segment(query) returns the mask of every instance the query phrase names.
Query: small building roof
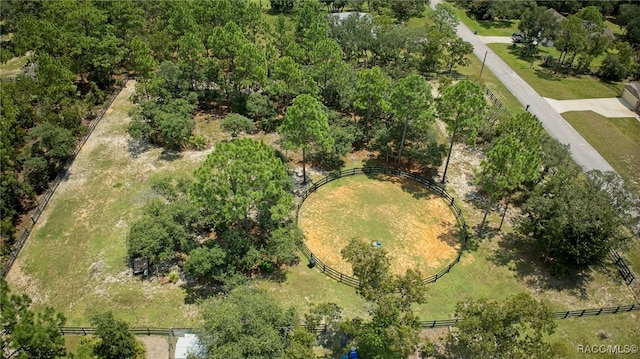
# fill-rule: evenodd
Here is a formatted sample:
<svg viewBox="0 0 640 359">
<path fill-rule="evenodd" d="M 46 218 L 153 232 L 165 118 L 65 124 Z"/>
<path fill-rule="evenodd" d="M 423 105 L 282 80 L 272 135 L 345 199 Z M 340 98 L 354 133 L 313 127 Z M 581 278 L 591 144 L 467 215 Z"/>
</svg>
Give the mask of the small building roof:
<svg viewBox="0 0 640 359">
<path fill-rule="evenodd" d="M 547 8 L 547 12 L 550 12 L 558 22 L 563 21 L 561 20 L 565 19 L 565 16 L 564 16 L 554 9 L 553 8 L 549 8 L 548 10 Z"/>
<path fill-rule="evenodd" d="M 640 82 L 635 82 L 631 83 L 626 83 L 624 84 L 624 88 L 630 92 L 636 99 L 640 99 Z"/>
<path fill-rule="evenodd" d="M 361 18 L 365 18 L 371 21 L 373 20 L 373 16 L 371 14 L 363 12 L 339 12 L 337 13 L 330 13 L 329 16 L 332 17 L 336 18 L 339 22 L 346 20 L 349 16 L 354 15 L 361 19 Z"/>
<path fill-rule="evenodd" d="M 187 333 L 183 337 L 179 337 L 176 344 L 174 359 L 187 359 L 189 354 L 193 354 L 197 355 L 206 353 L 204 347 L 196 334 Z"/>
</svg>

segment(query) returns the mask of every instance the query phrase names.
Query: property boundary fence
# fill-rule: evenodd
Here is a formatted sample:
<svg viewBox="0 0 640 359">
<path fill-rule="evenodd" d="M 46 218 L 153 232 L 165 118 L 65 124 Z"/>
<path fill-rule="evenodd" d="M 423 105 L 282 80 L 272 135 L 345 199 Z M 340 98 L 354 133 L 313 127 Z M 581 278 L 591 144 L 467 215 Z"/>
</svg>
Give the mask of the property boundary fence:
<svg viewBox="0 0 640 359">
<path fill-rule="evenodd" d="M 422 73 L 422 76 L 429 80 L 432 80 L 437 79 L 441 76 L 445 76 L 450 77 L 456 80 L 464 80 L 468 79 L 468 75 L 461 75 L 461 74 L 445 72 L 445 73 L 428 72 L 426 73 Z"/>
<path fill-rule="evenodd" d="M 640 286 L 633 271 L 627 264 L 625 260 L 617 251 L 612 249 L 610 250 L 610 254 L 619 272 L 625 283 L 638 301 L 640 304 Z"/>
<path fill-rule="evenodd" d="M 463 251 L 466 246 L 468 239 L 467 227 L 460 208 L 453 197 L 431 179 L 427 179 L 408 172 L 392 168 L 371 166 L 371 167 L 354 168 L 346 170 L 341 170 L 335 171 L 308 187 L 300 194 L 301 200 L 297 207 L 296 218 L 298 218 L 300 210 L 306 198 L 322 186 L 340 178 L 350 176 L 361 174 L 369 175 L 378 174 L 391 175 L 412 180 L 423 185 L 432 190 L 442 197 L 452 209 L 456 218 L 461 232 L 462 244 L 455 259 L 446 267 L 436 274 L 424 279 L 424 283 L 434 283 L 440 278 L 450 271 L 460 260 Z M 315 264 L 323 273 L 332 278 L 352 287 L 356 288 L 361 284 L 357 278 L 344 274 L 332 268 L 324 263 L 317 257 L 312 252 L 303 241 L 302 250 L 310 262 Z"/>
<path fill-rule="evenodd" d="M 31 231 L 49 202 L 59 185 L 66 177 L 69 169 L 82 147 L 86 142 L 93 131 L 115 99 L 124 87 L 129 79 L 126 74 L 125 77 L 106 103 L 101 107 L 93 121 L 88 125 L 86 133 L 78 142 L 73 152 L 68 158 L 63 166 L 59 171 L 56 177 L 42 197 L 31 218 L 31 223 L 22 233 L 14 245 L 12 250 L 5 262 L 3 264 L 1 270 L 1 275 L 5 277 L 19 254 L 30 235 Z"/>
<path fill-rule="evenodd" d="M 507 114 L 509 114 L 509 112 L 506 107 L 504 107 L 502 103 L 499 100 L 488 87 L 486 84 L 483 84 L 483 91 L 489 98 L 492 103 L 499 109 L 503 111 Z"/>
<path fill-rule="evenodd" d="M 640 311 L 640 304 L 632 304 L 632 305 L 575 310 L 562 312 L 557 312 L 553 313 L 553 317 L 558 320 L 591 316 L 609 315 L 627 313 L 635 311 Z M 149 328 L 138 327 L 129 329 L 133 335 L 169 335 L 177 337 L 184 335 L 186 333 L 196 333 L 200 330 L 197 328 Z M 427 329 L 432 328 L 455 326 L 463 318 L 451 318 L 453 319 L 431 320 L 421 321 L 421 328 Z M 59 327 L 59 330 L 62 335 L 70 335 L 74 336 L 85 335 L 93 335 L 97 332 L 95 328 L 87 327 Z M 315 333 L 325 333 L 332 327 L 326 323 L 313 328 Z M 298 325 L 298 327 L 304 327 L 304 325 Z M 286 329 L 291 327 L 284 327 L 281 329 Z"/>
</svg>

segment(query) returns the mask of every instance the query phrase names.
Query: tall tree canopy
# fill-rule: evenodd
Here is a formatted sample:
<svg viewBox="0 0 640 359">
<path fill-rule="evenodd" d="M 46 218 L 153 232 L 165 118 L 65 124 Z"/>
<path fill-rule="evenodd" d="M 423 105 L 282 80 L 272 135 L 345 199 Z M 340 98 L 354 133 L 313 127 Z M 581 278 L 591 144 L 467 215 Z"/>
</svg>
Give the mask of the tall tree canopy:
<svg viewBox="0 0 640 359">
<path fill-rule="evenodd" d="M 353 338 L 354 343 L 363 357 L 379 359 L 394 358 L 405 358 L 415 353 L 421 346 L 419 335 L 420 325 L 418 318 L 411 309 L 411 303 L 423 304 L 425 300 L 425 285 L 420 272 L 409 270 L 402 276 L 392 275 L 389 271 L 389 258 L 383 248 L 377 248 L 359 239 L 353 239 L 342 251 L 343 258 L 351 264 L 354 273 L 360 280 L 361 284 L 357 291 L 371 304 L 370 319 L 366 321 L 360 318 L 346 321 L 341 325 L 342 329 Z"/>
<path fill-rule="evenodd" d="M 298 96 L 293 100 L 293 104 L 287 109 L 284 121 L 278 131 L 283 135 L 283 141 L 286 147 L 295 148 L 302 148 L 303 176 L 303 182 L 306 182 L 306 152 L 315 146 L 319 146 L 331 149 L 333 140 L 329 135 L 329 130 L 328 117 L 322 104 L 312 96 L 307 94 L 303 94 Z"/>
<path fill-rule="evenodd" d="M 474 144 L 476 140 L 480 126 L 484 117 L 484 113 L 487 103 L 482 90 L 478 84 L 470 81 L 464 80 L 446 89 L 437 105 L 437 111 L 439 116 L 447 125 L 447 131 L 450 137 L 450 145 L 442 180 L 443 184 L 446 180 L 446 176 L 454 142 L 462 140 L 467 143 Z"/>
<path fill-rule="evenodd" d="M 93 351 L 100 359 L 136 359 L 143 349 L 138 344 L 134 336 L 130 331 L 130 327 L 128 323 L 115 317 L 111 311 L 95 314 L 91 319 L 91 323 L 96 329 L 95 336 L 100 339 L 94 346 Z"/>
<path fill-rule="evenodd" d="M 275 154 L 273 149 L 264 143 L 247 138 L 243 138 L 219 144 L 195 173 L 195 181 L 192 193 L 193 198 L 206 210 L 210 213 L 216 224 L 240 229 L 247 234 L 251 228 L 251 222 L 266 224 L 282 222 L 288 217 L 292 204 L 292 197 L 289 191 L 291 179 L 286 172 L 283 163 Z"/>
<path fill-rule="evenodd" d="M 291 358 L 291 349 L 287 346 L 292 336 L 285 328 L 291 328 L 299 323 L 298 315 L 291 309 L 285 309 L 268 293 L 261 289 L 249 287 L 240 287 L 230 292 L 226 297 L 213 298 L 201 304 L 204 323 L 202 331 L 199 336 L 203 343 L 206 353 L 202 357 L 213 359 L 278 358 Z M 300 345 L 299 341 L 293 341 Z"/>
<path fill-rule="evenodd" d="M 390 108 L 388 91 L 390 86 L 389 80 L 381 68 L 377 66 L 370 69 L 365 69 L 358 72 L 357 77 L 355 91 L 352 96 L 354 107 L 363 112 L 364 116 L 360 121 L 360 125 L 363 129 L 365 136 L 365 141 L 369 140 L 371 128 L 373 127 L 372 120 L 381 115 Z"/>
<path fill-rule="evenodd" d="M 541 138 L 543 130 L 537 118 L 528 112 L 524 112 L 516 116 L 511 117 L 499 125 L 497 138 L 486 153 L 486 157 L 481 163 L 481 170 L 478 180 L 480 186 L 493 201 L 506 197 L 505 207 L 499 229 L 501 228 L 512 194 L 522 185 L 526 182 L 533 182 L 538 178 L 542 160 Z M 483 225 L 488 212 L 488 206 L 483 221 Z"/>
<path fill-rule="evenodd" d="M 582 270 L 600 262 L 608 256 L 610 248 L 614 248 L 632 237 L 633 230 L 637 231 L 637 211 L 633 210 L 638 207 L 640 203 L 632 191 L 624 187 L 624 182 L 616 179 L 615 175 L 606 175 L 596 171 L 588 173 L 586 178 L 580 174 L 580 168 L 566 166 L 554 170 L 555 174 L 547 179 L 536 187 L 528 200 L 522 206 L 523 216 L 516 230 L 531 240 L 538 252 L 550 266 L 553 272 L 559 275 Z"/>
<path fill-rule="evenodd" d="M 410 126 L 424 127 L 434 120 L 433 113 L 433 98 L 431 92 L 431 87 L 423 76 L 419 75 L 409 75 L 399 81 L 392 91 L 390 101 L 392 111 L 397 121 L 402 124 L 402 128 L 401 137 L 397 143 L 398 147 L 397 164 L 400 164 L 408 127 Z"/>
<path fill-rule="evenodd" d="M 38 358 L 49 359 L 58 358 L 66 355 L 64 339 L 59 330 L 59 326 L 64 325 L 65 319 L 63 315 L 48 307 L 37 312 L 31 308 L 31 299 L 26 295 L 20 295 L 12 294 L 4 277 L 0 277 L 0 321 L 2 325 L 2 333 L 0 333 L 0 345 L 2 352 L 2 358 Z"/>
<path fill-rule="evenodd" d="M 554 332 L 555 326 L 552 313 L 546 305 L 533 299 L 529 294 L 523 293 L 511 296 L 502 302 L 483 299 L 462 301 L 457 304 L 455 316 L 463 319 L 458 322 L 453 332 L 448 334 L 446 344 L 447 355 L 451 358 L 476 358 L 480 359 L 489 358 L 551 358 L 555 357 L 550 344 L 545 341 L 546 337 Z"/>
</svg>

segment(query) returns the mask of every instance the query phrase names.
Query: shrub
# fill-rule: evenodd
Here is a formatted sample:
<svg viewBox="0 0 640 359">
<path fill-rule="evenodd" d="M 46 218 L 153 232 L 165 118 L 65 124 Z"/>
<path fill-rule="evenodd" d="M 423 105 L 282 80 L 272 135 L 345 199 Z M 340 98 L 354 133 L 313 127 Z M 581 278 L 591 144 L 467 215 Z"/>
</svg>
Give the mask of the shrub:
<svg viewBox="0 0 640 359">
<path fill-rule="evenodd" d="M 232 137 L 236 138 L 238 134 L 242 132 L 249 134 L 253 132 L 256 129 L 252 120 L 246 117 L 235 113 L 231 113 L 226 116 L 221 125 L 222 129 L 227 132 L 231 133 Z"/>
<path fill-rule="evenodd" d="M 599 71 L 598 76 L 604 80 L 616 82 L 625 79 L 628 75 L 629 72 L 625 65 L 621 62 L 619 57 L 614 54 L 607 54 L 603 61 Z"/>
</svg>

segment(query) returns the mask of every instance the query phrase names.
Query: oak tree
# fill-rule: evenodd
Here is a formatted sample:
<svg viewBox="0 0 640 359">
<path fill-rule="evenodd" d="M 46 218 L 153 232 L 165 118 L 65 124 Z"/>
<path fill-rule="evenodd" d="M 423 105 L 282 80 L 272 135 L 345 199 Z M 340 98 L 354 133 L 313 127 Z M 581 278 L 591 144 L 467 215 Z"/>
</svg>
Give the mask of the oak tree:
<svg viewBox="0 0 640 359">
<path fill-rule="evenodd" d="M 484 299 L 474 300 L 470 299 L 457 303 L 455 317 L 462 318 L 456 325 L 455 330 L 447 335 L 446 350 L 449 357 L 454 358 L 498 358 L 502 357 L 517 358 L 551 358 L 555 357 L 550 344 L 544 339 L 553 333 L 556 326 L 553 319 L 553 315 L 545 304 L 534 299 L 526 292 L 508 297 L 504 302 Z"/>
</svg>

